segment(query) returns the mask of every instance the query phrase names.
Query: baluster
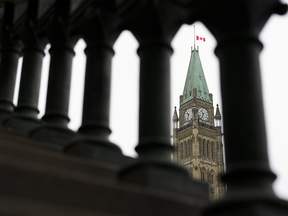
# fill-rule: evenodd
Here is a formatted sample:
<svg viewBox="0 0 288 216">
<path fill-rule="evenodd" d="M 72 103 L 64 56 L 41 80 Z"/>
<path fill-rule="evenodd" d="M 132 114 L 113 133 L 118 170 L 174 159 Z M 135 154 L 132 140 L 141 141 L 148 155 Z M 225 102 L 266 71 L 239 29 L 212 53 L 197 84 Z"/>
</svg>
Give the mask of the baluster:
<svg viewBox="0 0 288 216">
<path fill-rule="evenodd" d="M 4 1 L 3 6 L 3 11 L 4 15 L 1 19 L 1 28 L 0 35 L 1 51 L 0 74 L 0 122 L 3 122 L 7 117 L 11 116 L 14 109 L 13 99 L 14 95 L 15 83 L 17 71 L 18 61 L 21 54 L 20 52 L 21 48 L 19 42 L 15 40 L 14 35 L 12 30 L 13 26 L 14 4 L 10 1 Z"/>
<path fill-rule="evenodd" d="M 142 4 L 141 10 L 134 14 L 132 18 L 138 25 L 131 25 L 127 22 L 127 28 L 134 34 L 140 45 L 138 52 L 140 59 L 140 94 L 139 127 L 139 142 L 136 148 L 139 158 L 132 164 L 124 168 L 120 173 L 120 179 L 124 181 L 136 183 L 151 187 L 160 188 L 167 190 L 198 196 L 204 199 L 207 197 L 206 186 L 189 180 L 189 175 L 187 170 L 183 167 L 171 161 L 171 155 L 173 148 L 170 143 L 170 82 L 170 57 L 173 51 L 170 45 L 171 40 L 181 25 L 181 16 L 185 14 L 181 6 L 168 1 L 162 1 L 157 3 L 150 1 Z M 165 8 L 170 8 L 168 7 L 177 9 L 182 12 L 178 14 L 176 11 L 170 12 L 174 14 L 173 19 L 168 22 L 161 22 L 170 16 Z M 177 179 L 182 179 L 184 184 L 190 185 L 183 191 L 173 185 Z M 158 183 L 165 181 L 165 184 Z M 143 14 L 148 14 L 144 18 Z M 190 190 L 193 186 L 194 190 Z"/>
<path fill-rule="evenodd" d="M 221 91 L 222 97 L 223 109 L 225 149 L 226 157 L 226 174 L 223 175 L 222 179 L 227 185 L 227 193 L 221 201 L 212 205 L 206 209 L 204 215 L 263 215 L 263 212 L 267 212 L 267 215 L 271 215 L 276 205 L 283 207 L 283 212 L 278 209 L 276 215 L 286 215 L 284 208 L 288 209 L 287 204 L 281 201 L 275 195 L 272 188 L 272 184 L 275 179 L 275 175 L 270 170 L 267 152 L 267 145 L 264 116 L 259 61 L 259 54 L 262 49 L 262 45 L 258 38 L 260 31 L 270 16 L 273 12 L 282 13 L 286 12 L 287 8 L 276 1 L 252 1 L 210 2 L 208 8 L 206 4 L 199 4 L 197 9 L 200 21 L 203 22 L 216 38 L 218 43 L 215 52 L 220 62 Z M 206 16 L 201 16 L 201 11 L 205 11 Z M 207 13 L 215 18 L 211 19 L 207 16 Z M 239 118 L 244 120 L 237 121 Z"/>
<path fill-rule="evenodd" d="M 82 121 L 82 124 L 78 131 L 80 135 L 79 137 L 71 139 L 65 151 L 71 154 L 117 164 L 121 163 L 124 158 L 120 148 L 108 140 L 111 131 L 109 127 L 110 97 L 111 75 L 111 63 L 114 52 L 112 47 L 121 32 L 118 27 L 115 17 L 111 16 L 111 11 L 115 11 L 115 1 L 97 1 L 99 2 L 94 2 L 84 11 L 84 15 L 77 23 L 77 29 L 82 34 L 84 39 L 87 44 L 85 51 L 87 57 L 85 83 Z M 102 8 L 100 13 L 100 7 Z"/>
<path fill-rule="evenodd" d="M 71 75 L 72 61 L 75 54 L 73 48 L 78 40 L 78 36 L 73 34 L 69 22 L 71 6 L 70 1 L 56 1 L 52 7 L 54 7 L 54 12 L 50 15 L 50 19 L 43 23 L 43 34 L 47 35 L 51 45 L 49 52 L 51 56 L 49 72 L 48 86 L 46 104 L 45 114 L 42 119 L 43 125 L 30 132 L 30 137 L 39 140 L 52 143 L 58 146 L 64 146 L 67 140 L 76 135 L 73 131 L 67 128 L 67 125 L 70 120 L 68 116 L 69 103 L 70 89 Z"/>
<path fill-rule="evenodd" d="M 46 41 L 42 38 L 37 35 L 38 32 L 36 28 L 37 17 L 38 1 L 28 1 L 26 12 L 26 18 L 22 21 L 21 15 L 19 18 L 21 23 L 16 31 L 18 35 L 24 44 L 23 55 L 23 61 L 17 107 L 16 108 L 13 117 L 9 118 L 3 123 L 6 127 L 10 127 L 16 130 L 25 134 L 35 127 L 39 126 L 40 122 L 37 116 L 39 112 L 38 109 L 38 104 L 40 84 L 42 68 L 42 62 L 44 55 L 44 49 L 46 45 Z M 24 7 L 24 3 L 16 5 L 16 7 Z"/>
</svg>

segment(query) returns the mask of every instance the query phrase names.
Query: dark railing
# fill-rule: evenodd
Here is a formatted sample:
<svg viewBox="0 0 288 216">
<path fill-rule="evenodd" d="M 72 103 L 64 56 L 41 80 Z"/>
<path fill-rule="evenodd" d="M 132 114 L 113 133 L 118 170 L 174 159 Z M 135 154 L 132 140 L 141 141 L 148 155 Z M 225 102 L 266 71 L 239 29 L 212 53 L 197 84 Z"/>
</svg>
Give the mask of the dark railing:
<svg viewBox="0 0 288 216">
<path fill-rule="evenodd" d="M 270 170 L 268 158 L 259 63 L 259 55 L 263 46 L 258 37 L 266 22 L 273 13 L 285 14 L 288 8 L 277 0 L 202 1 L 192 0 L 159 1 L 103 0 L 64 0 L 35 0 L 1 1 L 0 26 L 1 61 L 0 68 L 0 120 L 3 126 L 12 128 L 28 138 L 48 143 L 66 154 L 97 161 L 120 165 L 119 178 L 122 182 L 137 184 L 150 188 L 158 188 L 204 199 L 206 195 L 197 194 L 198 183 L 190 181 L 188 173 L 183 167 L 172 162 L 171 157 L 173 149 L 170 143 L 170 58 L 173 52 L 171 42 L 174 36 L 182 25 L 201 21 L 214 36 L 217 41 L 216 54 L 219 59 L 225 136 L 226 173 L 222 178 L 227 185 L 227 194 L 222 200 L 207 207 L 203 215 L 264 215 L 287 215 L 287 204 L 276 197 L 271 186 L 276 176 Z M 123 30 L 130 30 L 140 44 L 137 52 L 140 58 L 139 129 L 139 140 L 136 150 L 140 156 L 130 164 L 122 167 L 124 158 L 120 148 L 108 140 L 110 132 L 109 123 L 111 69 L 112 58 L 114 54 L 113 45 Z M 74 56 L 74 46 L 81 37 L 87 44 L 85 51 L 87 58 L 82 124 L 77 133 L 67 129 L 72 60 Z M 37 119 L 40 81 L 44 46 L 48 43 L 52 44 L 49 51 L 51 56 L 45 116 L 41 119 Z M 12 105 L 18 59 L 23 54 L 23 63 L 19 96 L 17 108 Z M 235 119 L 239 119 L 239 112 L 246 120 L 235 123 Z M 243 100 L 249 109 L 243 109 Z M 206 127 L 205 123 L 198 122 L 200 126 Z M 116 202 L 122 198 L 115 197 Z M 181 130 L 191 125 L 185 125 Z"/>
</svg>

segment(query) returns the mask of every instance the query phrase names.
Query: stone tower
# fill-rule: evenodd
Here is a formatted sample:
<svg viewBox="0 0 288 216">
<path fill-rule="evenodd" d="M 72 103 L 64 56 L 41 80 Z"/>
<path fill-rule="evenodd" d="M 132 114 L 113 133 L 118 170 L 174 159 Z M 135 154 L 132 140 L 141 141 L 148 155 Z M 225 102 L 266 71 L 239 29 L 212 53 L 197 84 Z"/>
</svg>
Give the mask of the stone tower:
<svg viewBox="0 0 288 216">
<path fill-rule="evenodd" d="M 219 108 L 217 103 L 216 113 L 214 117 L 213 95 L 209 92 L 199 55 L 199 49 L 191 49 L 191 56 L 184 89 L 183 91 L 183 95 L 180 95 L 180 101 L 179 118 L 175 107 L 173 118 L 173 146 L 175 147 L 174 160 L 180 163 L 188 168 L 191 178 L 197 181 L 207 182 L 209 186 L 210 196 L 211 200 L 218 200 L 225 192 L 225 186 L 220 179 L 221 174 L 224 172 L 223 149 L 221 123 L 221 116 Z"/>
</svg>

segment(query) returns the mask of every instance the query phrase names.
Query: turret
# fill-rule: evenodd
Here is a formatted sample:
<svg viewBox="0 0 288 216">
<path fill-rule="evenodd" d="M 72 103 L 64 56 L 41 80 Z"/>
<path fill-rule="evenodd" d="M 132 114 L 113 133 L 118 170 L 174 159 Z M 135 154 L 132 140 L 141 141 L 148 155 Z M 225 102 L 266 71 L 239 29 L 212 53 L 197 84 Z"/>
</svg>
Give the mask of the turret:
<svg viewBox="0 0 288 216">
<path fill-rule="evenodd" d="M 179 119 L 177 114 L 176 105 L 174 108 L 174 114 L 172 119 L 173 123 L 173 129 L 178 128 L 178 123 Z"/>
<path fill-rule="evenodd" d="M 219 106 L 217 103 L 216 113 L 214 118 L 215 122 L 215 127 L 221 127 L 221 116 L 219 108 Z"/>
<path fill-rule="evenodd" d="M 178 159 L 177 154 L 178 150 L 177 137 L 177 133 L 178 123 L 179 119 L 177 114 L 176 105 L 174 108 L 174 113 L 172 118 L 173 124 L 173 137 L 172 135 L 173 141 L 173 145 L 175 149 L 173 156 L 173 158 L 176 162 Z"/>
</svg>

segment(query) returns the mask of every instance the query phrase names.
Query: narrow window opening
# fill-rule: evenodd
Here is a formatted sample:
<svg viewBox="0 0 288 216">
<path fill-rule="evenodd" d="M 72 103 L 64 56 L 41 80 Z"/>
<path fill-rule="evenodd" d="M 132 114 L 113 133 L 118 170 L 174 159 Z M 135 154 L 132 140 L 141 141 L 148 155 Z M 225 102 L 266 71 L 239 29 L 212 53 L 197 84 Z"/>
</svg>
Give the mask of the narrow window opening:
<svg viewBox="0 0 288 216">
<path fill-rule="evenodd" d="M 205 144 L 203 140 L 203 156 L 205 156 Z"/>
<path fill-rule="evenodd" d="M 212 143 L 211 149 L 211 153 L 212 161 L 214 158 L 213 151 L 214 147 L 214 143 Z"/>
</svg>

